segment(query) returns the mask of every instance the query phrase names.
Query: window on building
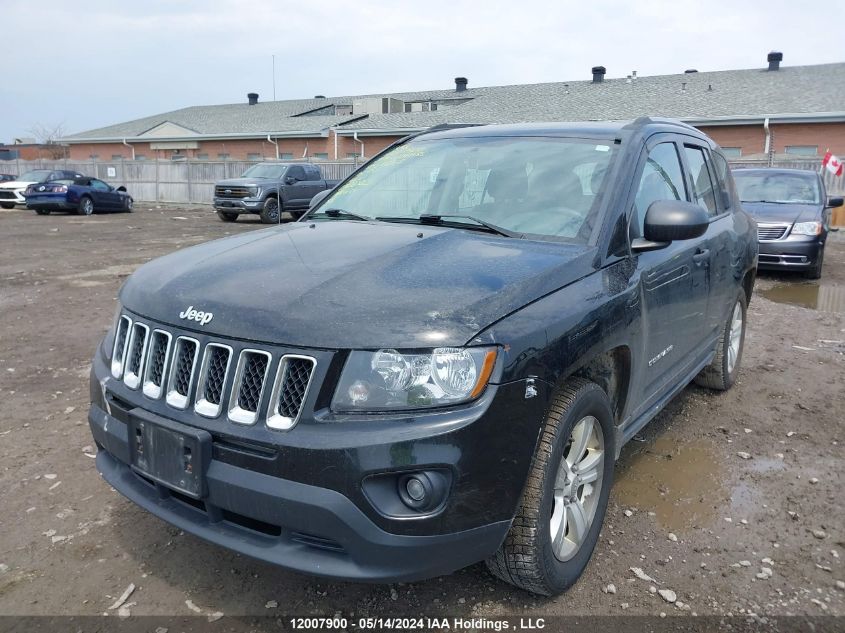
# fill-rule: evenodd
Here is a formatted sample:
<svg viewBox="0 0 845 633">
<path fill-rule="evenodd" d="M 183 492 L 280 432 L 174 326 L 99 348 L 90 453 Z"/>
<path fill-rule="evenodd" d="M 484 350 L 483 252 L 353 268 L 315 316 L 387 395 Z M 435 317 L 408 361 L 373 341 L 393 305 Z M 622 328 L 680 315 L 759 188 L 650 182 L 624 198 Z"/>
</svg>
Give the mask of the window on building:
<svg viewBox="0 0 845 633">
<path fill-rule="evenodd" d="M 90 154 L 89 157 L 90 159 L 95 160 L 99 158 L 99 155 L 97 154 Z"/>
<path fill-rule="evenodd" d="M 121 154 L 112 154 L 111 159 L 112 160 L 121 160 L 123 159 L 123 155 Z"/>
<path fill-rule="evenodd" d="M 134 160 L 139 161 L 147 160 L 147 156 L 143 154 L 138 154 L 136 153 Z"/>
<path fill-rule="evenodd" d="M 312 157 L 317 160 L 327 160 L 328 158 L 328 153 L 319 152 L 317 153 L 312 154 Z"/>
<path fill-rule="evenodd" d="M 649 153 L 640 180 L 635 200 L 636 221 L 632 221 L 632 231 L 636 237 L 642 237 L 646 211 L 652 202 L 659 200 L 685 200 L 686 196 L 681 166 L 675 144 L 667 142 L 656 145 Z"/>
<path fill-rule="evenodd" d="M 784 151 L 788 154 L 792 154 L 806 156 L 814 156 L 818 155 L 818 146 L 800 145 L 794 145 L 790 146 L 786 146 Z"/>
<path fill-rule="evenodd" d="M 346 154 L 346 158 L 351 159 L 356 159 L 361 157 L 361 154 L 358 152 L 347 152 Z"/>
<path fill-rule="evenodd" d="M 218 153 L 217 155 L 218 159 L 223 160 L 228 160 L 230 156 L 230 154 L 228 153 Z"/>
<path fill-rule="evenodd" d="M 737 158 L 741 157 L 742 153 L 742 149 L 739 147 L 722 147 L 721 150 L 725 157 L 729 159 L 733 158 Z"/>
<path fill-rule="evenodd" d="M 263 160 L 263 155 L 260 153 L 248 153 L 247 156 L 247 160 L 250 161 L 258 161 Z"/>
<path fill-rule="evenodd" d="M 207 153 L 199 153 L 195 157 L 199 160 L 209 160 L 209 154 Z"/>
<path fill-rule="evenodd" d="M 279 154 L 279 158 L 283 160 L 292 160 L 293 158 L 293 154 L 289 152 L 283 152 Z"/>
</svg>

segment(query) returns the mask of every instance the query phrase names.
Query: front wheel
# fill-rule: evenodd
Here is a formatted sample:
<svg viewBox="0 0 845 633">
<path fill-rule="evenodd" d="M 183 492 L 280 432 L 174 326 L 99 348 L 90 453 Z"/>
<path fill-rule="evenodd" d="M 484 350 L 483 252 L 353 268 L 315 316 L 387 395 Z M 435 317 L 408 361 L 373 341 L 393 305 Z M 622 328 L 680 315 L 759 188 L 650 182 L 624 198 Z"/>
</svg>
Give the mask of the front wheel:
<svg viewBox="0 0 845 633">
<path fill-rule="evenodd" d="M 567 382 L 557 393 L 550 408 L 523 494 L 521 506 L 499 551 L 487 561 L 488 570 L 501 579 L 533 593 L 544 595 L 560 594 L 576 582 L 587 566 L 598 539 L 607 506 L 615 459 L 615 440 L 613 418 L 608 397 L 598 385 L 580 377 Z"/>
<path fill-rule="evenodd" d="M 1 207 L 4 209 L 12 209 L 16 206 L 15 205 L 14 203 L 0 203 L 0 207 Z"/>
<path fill-rule="evenodd" d="M 740 291 L 726 322 L 717 346 L 716 353 L 711 364 L 704 368 L 695 379 L 696 384 L 705 387 L 722 391 L 731 388 L 735 382 L 739 371 L 743 351 L 746 325 L 747 299 L 744 291 Z"/>
<path fill-rule="evenodd" d="M 129 197 L 125 198 L 124 206 L 124 210 L 131 213 L 133 210 L 134 206 L 134 202 L 133 198 Z"/>
<path fill-rule="evenodd" d="M 50 215 L 51 211 L 48 209 L 35 209 L 36 213 L 43 216 Z"/>
<path fill-rule="evenodd" d="M 91 198 L 87 196 L 83 196 L 80 200 L 78 204 L 77 213 L 79 215 L 89 216 L 93 214 L 94 208 L 93 202 Z"/>
<path fill-rule="evenodd" d="M 271 197 L 266 200 L 260 213 L 260 216 L 262 223 L 269 224 L 278 224 L 280 221 L 280 215 L 281 213 L 279 201 L 276 197 Z"/>
</svg>

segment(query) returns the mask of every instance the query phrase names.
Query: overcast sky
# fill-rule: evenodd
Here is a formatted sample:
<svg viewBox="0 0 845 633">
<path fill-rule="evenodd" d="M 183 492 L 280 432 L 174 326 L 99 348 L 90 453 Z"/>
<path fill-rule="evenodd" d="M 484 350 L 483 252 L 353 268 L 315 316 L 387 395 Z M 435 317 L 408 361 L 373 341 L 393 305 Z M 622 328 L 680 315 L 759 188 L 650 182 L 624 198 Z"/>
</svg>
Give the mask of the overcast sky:
<svg viewBox="0 0 845 633">
<path fill-rule="evenodd" d="M 764 66 L 769 50 L 783 51 L 785 66 L 845 61 L 839 31 L 845 23 L 845 4 L 838 2 L 704 0 L 663 2 L 648 0 L 469 1 L 455 0 L 297 0 L 229 0 L 116 2 L 108 1 L 0 0 L 0 20 L 3 26 L 0 95 L 0 142 L 10 142 L 35 126 L 63 126 L 67 134 L 193 105 L 245 102 L 247 92 L 259 92 L 263 101 L 273 97 L 272 55 L 276 55 L 276 95 L 277 99 L 446 88 L 453 86 L 454 76 L 466 76 L 472 86 L 587 79 L 594 64 L 607 66 L 608 77 L 623 77 L 635 69 L 641 75 L 668 74 L 694 68 L 702 71 Z"/>
</svg>

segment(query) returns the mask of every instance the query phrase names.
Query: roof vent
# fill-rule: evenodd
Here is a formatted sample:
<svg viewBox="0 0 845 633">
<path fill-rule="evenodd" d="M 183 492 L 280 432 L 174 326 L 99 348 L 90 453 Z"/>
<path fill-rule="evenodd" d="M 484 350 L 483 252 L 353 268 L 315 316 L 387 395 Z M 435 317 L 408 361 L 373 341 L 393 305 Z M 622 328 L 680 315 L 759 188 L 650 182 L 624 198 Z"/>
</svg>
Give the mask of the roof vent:
<svg viewBox="0 0 845 633">
<path fill-rule="evenodd" d="M 699 72 L 696 70 L 698 69 L 688 69 L 683 72 L 686 74 L 691 74 Z"/>
<path fill-rule="evenodd" d="M 255 105 L 258 103 L 259 95 L 258 93 L 249 93 L 247 94 L 248 100 L 248 104 L 251 105 Z"/>
<path fill-rule="evenodd" d="M 783 59 L 783 55 L 781 52 L 773 51 L 767 55 L 768 67 L 768 71 L 775 71 L 779 70 L 780 64 Z"/>
<path fill-rule="evenodd" d="M 464 77 L 457 77 L 454 79 L 455 83 L 455 88 L 456 92 L 461 92 L 466 90 L 468 83 L 468 79 Z"/>
<path fill-rule="evenodd" d="M 592 68 L 592 76 L 593 74 L 592 83 L 601 83 L 603 80 L 606 73 L 606 68 L 603 66 L 596 66 Z"/>
<path fill-rule="evenodd" d="M 324 99 L 327 97 L 324 95 L 316 95 L 315 94 L 314 99 Z"/>
</svg>

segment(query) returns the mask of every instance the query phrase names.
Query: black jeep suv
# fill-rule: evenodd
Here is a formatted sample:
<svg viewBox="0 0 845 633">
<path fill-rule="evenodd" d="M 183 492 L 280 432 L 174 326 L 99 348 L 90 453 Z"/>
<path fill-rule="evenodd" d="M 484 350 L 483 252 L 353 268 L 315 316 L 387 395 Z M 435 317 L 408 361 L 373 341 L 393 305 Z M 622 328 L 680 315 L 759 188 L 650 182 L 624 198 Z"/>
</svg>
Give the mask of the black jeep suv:
<svg viewBox="0 0 845 633">
<path fill-rule="evenodd" d="M 577 581 L 597 542 L 620 448 L 690 381 L 725 390 L 736 381 L 757 260 L 756 227 L 739 203 L 725 159 L 713 141 L 689 126 L 666 120 L 640 119 L 628 124 L 548 124 L 472 127 L 427 133 L 396 143 L 316 204 L 301 221 L 185 249 L 141 266 L 122 287 L 117 320 L 96 353 L 92 368 L 90 426 L 98 447 L 97 468 L 114 488 L 158 516 L 204 539 L 288 568 L 331 577 L 385 582 L 426 578 L 486 560 L 492 573 L 529 591 L 554 595 Z"/>
</svg>

